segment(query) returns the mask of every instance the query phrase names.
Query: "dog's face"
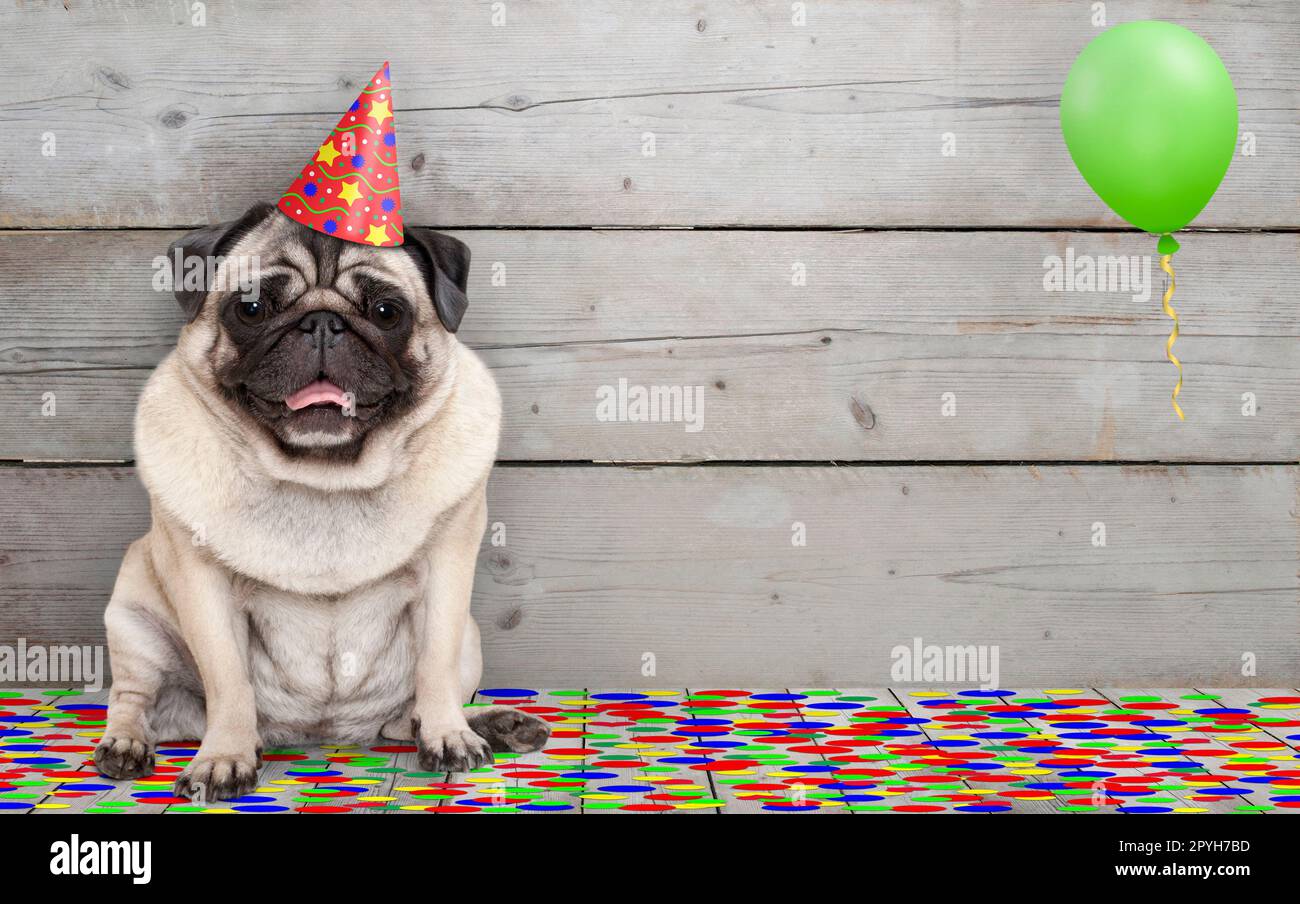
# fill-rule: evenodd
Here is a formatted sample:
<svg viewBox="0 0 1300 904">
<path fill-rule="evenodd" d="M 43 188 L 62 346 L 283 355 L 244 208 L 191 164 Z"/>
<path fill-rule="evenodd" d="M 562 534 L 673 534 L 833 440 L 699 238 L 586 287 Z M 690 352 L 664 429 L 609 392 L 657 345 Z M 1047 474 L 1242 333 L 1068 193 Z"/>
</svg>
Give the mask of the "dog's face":
<svg viewBox="0 0 1300 904">
<path fill-rule="evenodd" d="M 211 291 L 179 289 L 175 293 L 190 319 L 179 344 L 188 361 L 210 374 L 226 405 L 234 406 L 270 432 L 287 455 L 356 456 L 370 431 L 406 416 L 446 378 L 455 333 L 465 309 L 469 251 L 459 240 L 427 230 L 408 228 L 403 247 L 377 248 L 329 237 L 292 221 L 269 205 L 258 205 L 236 222 L 197 230 L 172 246 L 172 258 L 224 260 Z"/>
</svg>

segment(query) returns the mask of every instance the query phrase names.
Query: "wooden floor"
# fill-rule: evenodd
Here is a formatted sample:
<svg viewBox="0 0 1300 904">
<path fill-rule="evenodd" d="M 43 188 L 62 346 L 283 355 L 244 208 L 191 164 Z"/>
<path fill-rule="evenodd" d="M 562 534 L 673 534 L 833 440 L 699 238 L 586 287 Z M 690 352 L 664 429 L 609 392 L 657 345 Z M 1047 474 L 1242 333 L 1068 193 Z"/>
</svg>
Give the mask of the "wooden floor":
<svg viewBox="0 0 1300 904">
<path fill-rule="evenodd" d="M 419 772 L 414 746 L 396 743 L 267 750 L 258 788 L 245 798 L 202 806 L 171 796 L 172 781 L 195 751 L 193 741 L 160 744 L 155 775 L 136 782 L 111 782 L 96 775 L 89 758 L 101 730 L 107 692 L 41 689 L 0 691 L 0 814 L 151 813 L 715 813 L 1300 813 L 1300 691 L 1292 688 L 1246 690 L 1081 688 L 968 690 L 904 688 L 885 689 L 738 689 L 626 690 L 497 688 L 480 691 L 473 704 L 508 702 L 546 717 L 554 728 L 545 750 L 526 756 L 499 756 L 495 765 L 465 775 Z"/>
</svg>

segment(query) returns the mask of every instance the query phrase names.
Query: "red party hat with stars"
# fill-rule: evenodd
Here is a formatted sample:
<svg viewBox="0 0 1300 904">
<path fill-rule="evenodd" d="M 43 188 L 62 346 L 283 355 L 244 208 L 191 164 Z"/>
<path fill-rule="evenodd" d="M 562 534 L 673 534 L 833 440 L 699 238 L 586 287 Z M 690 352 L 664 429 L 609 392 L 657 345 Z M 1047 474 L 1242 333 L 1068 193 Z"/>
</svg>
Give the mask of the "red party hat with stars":
<svg viewBox="0 0 1300 904">
<path fill-rule="evenodd" d="M 317 231 L 349 241 L 377 246 L 400 246 L 403 242 L 403 228 L 389 66 L 385 61 L 281 199 L 278 208 L 290 218 Z"/>
</svg>

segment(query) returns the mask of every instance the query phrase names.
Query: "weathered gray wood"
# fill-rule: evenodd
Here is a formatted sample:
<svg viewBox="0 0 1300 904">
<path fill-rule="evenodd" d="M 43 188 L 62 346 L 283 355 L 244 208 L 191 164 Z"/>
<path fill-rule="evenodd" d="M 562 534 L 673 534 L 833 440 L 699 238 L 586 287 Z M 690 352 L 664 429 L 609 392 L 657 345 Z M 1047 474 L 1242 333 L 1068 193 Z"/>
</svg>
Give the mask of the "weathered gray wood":
<svg viewBox="0 0 1300 904">
<path fill-rule="evenodd" d="M 1300 667 L 1294 467 L 704 467 L 700 468 L 499 467 L 490 484 L 490 520 L 504 528 L 505 546 L 483 546 L 474 607 L 484 633 L 488 685 L 639 684 L 643 653 L 654 653 L 663 686 L 761 685 L 762 675 L 788 674 L 807 686 L 878 686 L 890 681 L 893 648 L 912 644 L 999 645 L 1001 681 L 1009 685 L 1089 687 L 1109 682 L 1161 686 L 1291 684 Z M 31 644 L 103 642 L 99 620 L 125 545 L 147 528 L 146 499 L 128 468 L 2 468 L 0 477 L 0 637 L 26 636 Z M 1240 664 L 1243 652 L 1255 654 L 1259 675 L 1242 678 Z M 1106 546 L 1093 546 L 1097 523 L 1106 525 Z M 798 521 L 806 527 L 806 546 L 793 545 Z"/>
<path fill-rule="evenodd" d="M 473 225 L 697 224 L 1118 225 L 1077 174 L 1060 137 L 1056 100 L 1075 54 L 1097 33 L 1090 4 L 1033 0 L 993 3 L 923 0 L 906 4 L 833 0 L 806 4 L 807 25 L 792 25 L 792 4 L 687 0 L 504 4 L 505 23 L 494 28 L 492 3 L 387 2 L 381 28 L 315 26 L 290 1 L 247 6 L 228 0 L 208 0 L 205 27 L 193 27 L 188 6 L 160 0 L 125 3 L 8 4 L 1 12 L 7 153 L 0 162 L 0 226 L 181 226 L 234 216 L 254 200 L 275 200 L 382 59 L 392 59 L 407 222 Z M 1225 61 L 1241 99 L 1241 130 L 1256 135 L 1257 156 L 1235 158 L 1217 195 L 1196 222 L 1203 226 L 1296 226 L 1300 136 L 1296 86 L 1300 22 L 1292 2 L 1154 0 L 1133 9 L 1109 3 L 1107 25 L 1146 17 L 1180 22 L 1205 35 Z M 330 7 L 336 23 L 369 23 L 373 5 L 355 0 Z M 947 133 L 955 137 L 956 157 L 941 154 Z M 40 155 L 48 134 L 55 136 L 57 155 Z M 655 134 L 654 156 L 643 155 L 646 132 Z"/>
<path fill-rule="evenodd" d="M 1152 296 L 1140 304 L 1124 293 L 1045 292 L 1044 261 L 1053 257 L 1139 255 L 1151 249 L 1141 236 L 1088 233 L 840 233 L 633 231 L 461 231 L 475 252 L 464 340 L 481 349 L 495 371 L 505 399 L 503 459 L 642 460 L 1291 460 L 1300 444 L 1300 299 L 1288 288 L 1300 283 L 1300 236 L 1221 234 L 1190 237 L 1176 264 L 1183 333 L 1175 349 L 1185 363 L 1184 423 L 1177 422 L 1168 401 L 1177 373 L 1163 357 L 1169 321 L 1160 311 L 1161 272 L 1152 264 Z M 0 233 L 0 458 L 130 460 L 134 400 L 149 370 L 174 343 L 181 315 L 172 297 L 151 289 L 152 263 L 178 232 Z M 597 390 L 628 384 L 703 387 L 703 430 L 689 433 L 684 423 L 598 422 Z M 1243 417 L 1243 392 L 1256 396 L 1257 414 Z M 942 416 L 942 396 L 955 396 L 956 417 Z M 56 416 L 44 416 L 46 393 L 54 393 Z M 799 264 L 807 285 L 791 285 Z"/>
</svg>

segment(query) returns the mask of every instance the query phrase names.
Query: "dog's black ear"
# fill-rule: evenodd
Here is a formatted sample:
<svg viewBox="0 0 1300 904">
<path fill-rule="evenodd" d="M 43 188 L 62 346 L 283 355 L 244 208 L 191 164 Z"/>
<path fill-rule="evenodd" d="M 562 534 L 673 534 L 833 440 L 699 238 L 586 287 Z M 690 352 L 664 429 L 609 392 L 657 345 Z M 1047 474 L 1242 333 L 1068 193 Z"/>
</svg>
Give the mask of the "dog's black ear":
<svg viewBox="0 0 1300 904">
<path fill-rule="evenodd" d="M 467 287 L 471 252 L 466 244 L 452 237 L 426 228 L 408 227 L 403 246 L 419 266 L 441 322 L 448 332 L 456 333 L 468 306 Z"/>
<path fill-rule="evenodd" d="M 195 258 L 203 259 L 205 275 L 207 269 L 206 262 L 208 258 L 219 257 L 275 210 L 274 204 L 260 203 L 253 206 L 238 219 L 230 222 L 203 227 L 189 233 L 172 243 L 168 250 L 168 265 L 173 267 L 173 291 L 189 323 L 197 317 L 207 293 L 206 276 L 201 280 L 199 286 L 187 288 L 184 277 L 191 260 Z M 177 250 L 180 249 L 180 269 L 176 270 Z"/>
</svg>

